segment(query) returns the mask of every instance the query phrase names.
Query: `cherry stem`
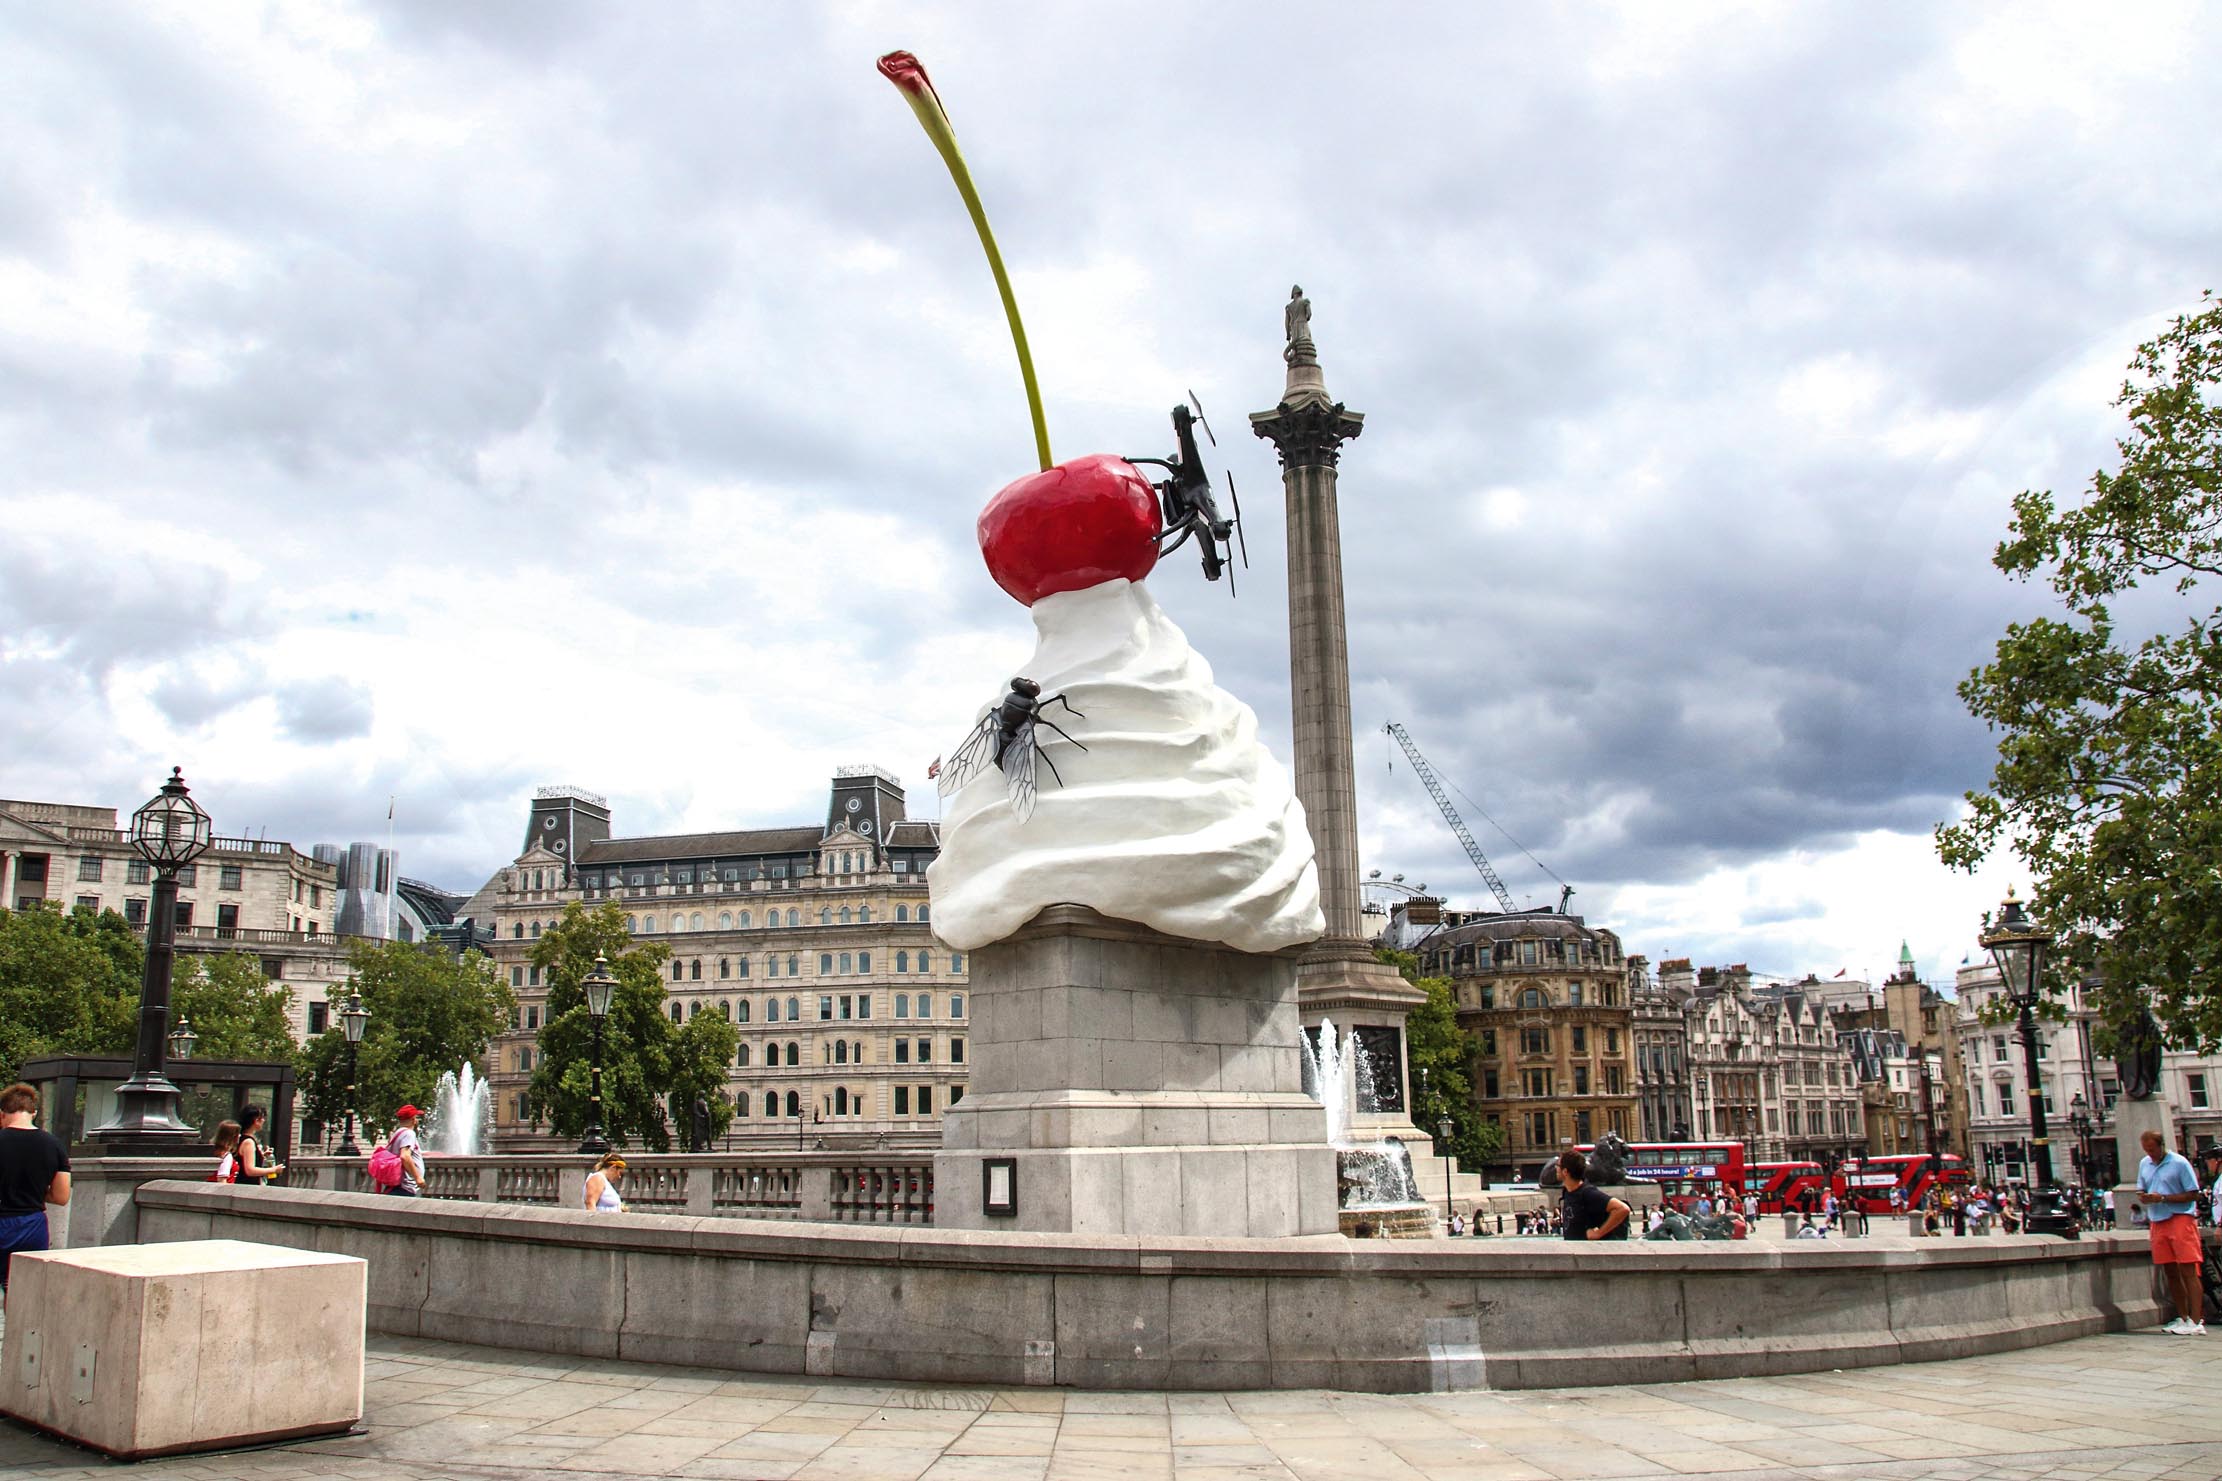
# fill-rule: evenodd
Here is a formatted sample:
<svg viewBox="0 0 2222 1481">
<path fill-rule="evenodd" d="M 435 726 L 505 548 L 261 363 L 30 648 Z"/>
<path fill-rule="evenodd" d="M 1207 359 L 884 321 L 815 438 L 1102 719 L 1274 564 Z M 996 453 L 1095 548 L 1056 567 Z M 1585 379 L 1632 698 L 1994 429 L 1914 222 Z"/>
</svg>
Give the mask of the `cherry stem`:
<svg viewBox="0 0 2222 1481">
<path fill-rule="evenodd" d="M 1028 402 L 1040 466 L 1044 471 L 1053 466 L 1044 410 L 1024 328 L 1007 272 L 983 207 L 938 96 L 916 60 L 903 53 L 891 53 L 881 60 L 881 72 L 889 76 L 906 98 L 947 167 L 975 227 L 997 285 L 1017 355 Z M 889 61 L 898 57 L 908 66 L 891 70 Z"/>
</svg>

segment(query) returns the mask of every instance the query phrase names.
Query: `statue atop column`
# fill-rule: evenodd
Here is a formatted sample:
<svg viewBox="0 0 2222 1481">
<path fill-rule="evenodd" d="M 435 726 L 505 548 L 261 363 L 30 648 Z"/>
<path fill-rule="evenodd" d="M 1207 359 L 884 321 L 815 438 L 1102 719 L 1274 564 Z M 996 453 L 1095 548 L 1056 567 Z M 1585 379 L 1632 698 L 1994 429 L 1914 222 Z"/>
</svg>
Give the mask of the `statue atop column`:
<svg viewBox="0 0 2222 1481">
<path fill-rule="evenodd" d="M 1300 285 L 1292 287 L 1289 301 L 1284 309 L 1285 360 L 1289 365 L 1316 364 L 1316 352 L 1310 331 L 1311 306 Z"/>
</svg>

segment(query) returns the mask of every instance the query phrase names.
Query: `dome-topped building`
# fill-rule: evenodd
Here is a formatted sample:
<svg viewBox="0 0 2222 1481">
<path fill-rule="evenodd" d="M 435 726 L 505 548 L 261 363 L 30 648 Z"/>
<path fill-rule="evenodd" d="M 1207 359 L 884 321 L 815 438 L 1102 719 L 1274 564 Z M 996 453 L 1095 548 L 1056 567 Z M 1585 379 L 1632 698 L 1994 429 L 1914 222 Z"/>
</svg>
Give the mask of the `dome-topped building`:
<svg viewBox="0 0 2222 1481">
<path fill-rule="evenodd" d="M 1504 1130 L 1503 1170 L 1524 1178 L 1565 1148 L 1593 1143 L 1608 1133 L 1637 1138 L 1629 967 L 1616 934 L 1555 910 L 1468 916 L 1429 937 L 1420 950 L 1423 973 L 1452 979 L 1460 1025 L 1480 1040 L 1472 1072 L 1476 1102 L 1484 1117 Z"/>
</svg>

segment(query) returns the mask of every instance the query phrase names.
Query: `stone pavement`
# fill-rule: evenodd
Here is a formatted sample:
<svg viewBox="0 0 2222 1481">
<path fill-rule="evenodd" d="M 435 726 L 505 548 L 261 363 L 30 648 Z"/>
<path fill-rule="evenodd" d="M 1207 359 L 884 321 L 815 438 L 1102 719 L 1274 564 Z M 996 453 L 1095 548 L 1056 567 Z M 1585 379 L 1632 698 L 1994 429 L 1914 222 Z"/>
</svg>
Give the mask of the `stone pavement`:
<svg viewBox="0 0 2222 1481">
<path fill-rule="evenodd" d="M 826 1481 L 1392 1481 L 1421 1477 L 1458 1481 L 1734 1475 L 1750 1481 L 1985 1481 L 1989 1478 L 2222 1477 L 2222 1337 L 2183 1340 L 2145 1331 L 1975 1359 L 1792 1377 L 1617 1388 L 1410 1396 L 1293 1392 L 1161 1394 L 840 1383 L 547 1357 L 412 1340 L 372 1338 L 366 1433 L 251 1452 L 117 1466 L 0 1421 L 0 1477 L 50 1481 L 106 1476 L 122 1481 L 282 1481 L 336 1476 L 374 1481 L 505 1481 L 659 1476 Z"/>
</svg>

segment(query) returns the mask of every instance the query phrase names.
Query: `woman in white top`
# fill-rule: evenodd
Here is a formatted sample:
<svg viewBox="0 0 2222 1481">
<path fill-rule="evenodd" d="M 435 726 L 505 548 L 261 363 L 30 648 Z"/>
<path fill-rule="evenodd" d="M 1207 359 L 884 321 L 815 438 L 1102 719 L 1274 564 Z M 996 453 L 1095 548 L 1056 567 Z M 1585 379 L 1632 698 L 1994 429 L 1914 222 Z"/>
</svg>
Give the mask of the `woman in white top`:
<svg viewBox="0 0 2222 1481">
<path fill-rule="evenodd" d="M 584 1205 L 587 1211 L 595 1213 L 616 1213 L 624 1211 L 624 1203 L 615 1188 L 627 1166 L 621 1156 L 613 1151 L 602 1156 L 585 1182 Z"/>
</svg>

